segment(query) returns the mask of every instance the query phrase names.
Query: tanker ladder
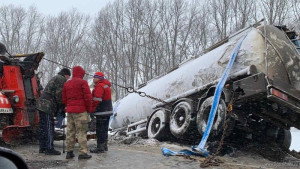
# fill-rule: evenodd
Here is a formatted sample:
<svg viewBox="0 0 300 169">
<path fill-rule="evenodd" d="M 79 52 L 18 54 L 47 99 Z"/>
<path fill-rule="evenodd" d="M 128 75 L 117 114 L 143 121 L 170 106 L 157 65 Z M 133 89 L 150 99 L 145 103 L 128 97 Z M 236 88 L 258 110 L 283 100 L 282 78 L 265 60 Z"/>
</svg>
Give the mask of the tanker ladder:
<svg viewBox="0 0 300 169">
<path fill-rule="evenodd" d="M 146 125 L 148 121 L 148 118 L 144 119 L 143 119 L 134 123 L 128 125 L 126 134 L 127 136 L 131 136 L 135 135 L 139 133 L 145 132 L 147 130 Z M 140 126 L 142 127 L 139 127 Z"/>
</svg>

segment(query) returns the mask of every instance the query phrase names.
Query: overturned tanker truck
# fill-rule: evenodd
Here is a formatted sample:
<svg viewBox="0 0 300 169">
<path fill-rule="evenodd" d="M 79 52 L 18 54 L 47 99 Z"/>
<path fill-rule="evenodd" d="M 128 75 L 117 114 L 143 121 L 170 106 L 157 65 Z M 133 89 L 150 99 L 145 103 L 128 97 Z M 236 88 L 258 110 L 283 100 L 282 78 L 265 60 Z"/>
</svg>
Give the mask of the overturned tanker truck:
<svg viewBox="0 0 300 169">
<path fill-rule="evenodd" d="M 294 31 L 290 31 L 283 26 L 275 26 L 258 23 L 233 34 L 205 51 L 202 56 L 189 59 L 168 73 L 151 80 L 138 90 L 163 100 L 168 103 L 158 102 L 154 100 L 132 93 L 115 103 L 114 108 L 114 117 L 111 122 L 110 127 L 116 129 L 128 126 L 128 134 L 140 131 L 146 131 L 149 138 L 162 139 L 170 133 L 177 138 L 188 139 L 196 136 L 200 139 L 205 130 L 213 98 L 215 88 L 230 58 L 232 52 L 235 46 L 242 37 L 246 36 L 238 52 L 238 54 L 225 85 L 222 94 L 212 128 L 210 138 L 216 138 L 220 136 L 223 131 L 224 123 L 227 113 L 227 107 L 233 96 L 236 92 L 240 92 L 233 105 L 234 116 L 229 117 L 235 122 L 230 123 L 232 127 L 247 133 L 255 133 L 261 136 L 268 137 L 275 141 L 284 148 L 289 148 L 291 141 L 290 127 L 300 128 L 300 57 L 298 37 Z"/>
</svg>

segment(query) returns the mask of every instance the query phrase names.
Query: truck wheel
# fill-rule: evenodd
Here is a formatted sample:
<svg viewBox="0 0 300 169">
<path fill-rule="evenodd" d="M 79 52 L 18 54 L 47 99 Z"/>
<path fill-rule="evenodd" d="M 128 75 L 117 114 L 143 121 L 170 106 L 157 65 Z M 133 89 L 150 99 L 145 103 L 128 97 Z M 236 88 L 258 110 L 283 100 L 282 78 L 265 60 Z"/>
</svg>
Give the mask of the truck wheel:
<svg viewBox="0 0 300 169">
<path fill-rule="evenodd" d="M 186 101 L 181 101 L 176 105 L 172 111 L 170 118 L 170 130 L 172 134 L 173 135 L 178 138 L 182 138 L 186 135 L 191 134 L 193 125 L 192 126 L 193 120 L 191 115 L 193 110 L 192 104 Z"/>
<path fill-rule="evenodd" d="M 13 115 L 11 114 L 0 114 L 0 130 L 3 130 L 5 127 L 13 124 Z"/>
<path fill-rule="evenodd" d="M 277 138 L 276 141 L 280 146 L 281 148 L 285 150 L 289 150 L 291 143 L 291 134 L 290 130 L 285 130 L 287 129 L 280 128 L 278 132 Z"/>
<path fill-rule="evenodd" d="M 205 101 L 201 104 L 200 109 L 197 114 L 197 119 L 196 121 L 198 130 L 201 136 L 202 135 L 203 135 L 207 126 L 207 123 L 213 100 L 214 97 L 212 96 L 204 100 Z M 215 137 L 219 136 L 222 132 L 223 130 L 223 126 L 225 121 L 226 115 L 226 106 L 225 102 L 221 97 L 219 103 L 217 110 L 211 130 L 210 135 L 210 136 Z"/>
<path fill-rule="evenodd" d="M 167 127 L 166 123 L 168 122 L 168 116 L 165 110 L 161 109 L 156 111 L 155 111 L 152 116 L 151 116 L 147 126 L 147 131 L 149 139 L 150 138 L 154 138 L 158 140 L 162 140 L 166 135 L 168 130 L 167 131 Z"/>
</svg>

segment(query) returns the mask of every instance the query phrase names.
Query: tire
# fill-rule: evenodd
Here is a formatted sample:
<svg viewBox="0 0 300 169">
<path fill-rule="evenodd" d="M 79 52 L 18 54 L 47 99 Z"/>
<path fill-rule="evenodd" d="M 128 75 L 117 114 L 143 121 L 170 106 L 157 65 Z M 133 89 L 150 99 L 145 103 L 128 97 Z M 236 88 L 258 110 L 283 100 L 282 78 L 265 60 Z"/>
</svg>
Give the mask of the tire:
<svg viewBox="0 0 300 169">
<path fill-rule="evenodd" d="M 226 106 L 225 102 L 221 97 L 220 99 L 217 111 L 215 117 L 214 122 L 211 129 L 210 136 L 213 137 L 217 137 L 221 135 L 223 131 L 224 124 L 226 119 Z M 207 126 L 207 123 L 209 115 L 213 100 L 213 96 L 206 98 L 203 103 L 202 103 L 198 112 L 196 121 L 198 130 L 201 136 L 203 135 Z"/>
<path fill-rule="evenodd" d="M 171 113 L 170 120 L 170 130 L 173 136 L 174 136 L 177 138 L 185 138 L 186 136 L 189 138 L 191 138 L 191 136 L 195 136 L 192 132 L 197 129 L 192 129 L 195 128 L 195 123 L 192 117 L 193 107 L 191 103 L 187 101 L 181 101 L 175 106 Z"/>
<path fill-rule="evenodd" d="M 3 130 L 5 127 L 13 124 L 13 114 L 0 114 L 0 130 Z"/>
<path fill-rule="evenodd" d="M 280 128 L 278 132 L 277 138 L 276 141 L 282 149 L 287 150 L 289 150 L 291 143 L 291 141 L 292 139 L 290 130 L 285 130 L 287 129 Z"/>
<path fill-rule="evenodd" d="M 150 118 L 150 119 L 147 125 L 147 134 L 149 138 L 153 138 L 159 140 L 160 140 L 164 139 L 167 134 L 168 130 L 167 127 L 168 119 L 168 115 L 165 110 L 161 109 L 155 111 Z"/>
</svg>

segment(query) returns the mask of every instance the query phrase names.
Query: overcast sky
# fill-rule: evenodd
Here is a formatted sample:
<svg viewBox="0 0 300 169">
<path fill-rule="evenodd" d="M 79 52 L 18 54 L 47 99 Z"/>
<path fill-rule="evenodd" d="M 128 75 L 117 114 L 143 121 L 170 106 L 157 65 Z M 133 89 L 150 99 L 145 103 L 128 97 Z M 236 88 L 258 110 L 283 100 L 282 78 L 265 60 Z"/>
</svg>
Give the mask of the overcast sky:
<svg viewBox="0 0 300 169">
<path fill-rule="evenodd" d="M 0 6 L 12 4 L 17 6 L 21 6 L 27 8 L 32 5 L 36 6 L 38 10 L 39 11 L 45 14 L 49 14 L 54 15 L 59 13 L 62 11 L 68 11 L 73 8 L 77 8 L 79 11 L 84 13 L 89 14 L 92 16 L 96 15 L 98 11 L 102 8 L 109 2 L 113 2 L 115 0 L 0 0 Z"/>
</svg>

